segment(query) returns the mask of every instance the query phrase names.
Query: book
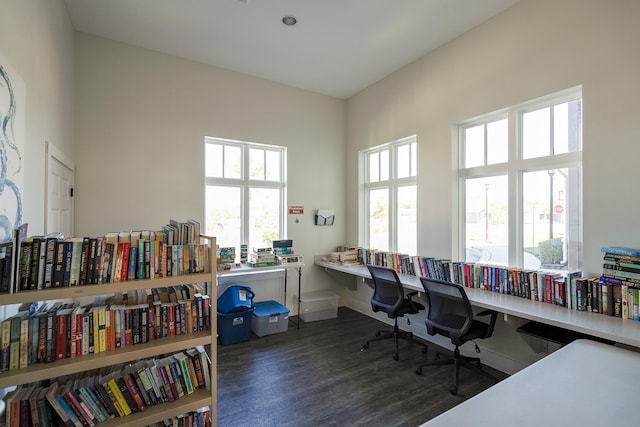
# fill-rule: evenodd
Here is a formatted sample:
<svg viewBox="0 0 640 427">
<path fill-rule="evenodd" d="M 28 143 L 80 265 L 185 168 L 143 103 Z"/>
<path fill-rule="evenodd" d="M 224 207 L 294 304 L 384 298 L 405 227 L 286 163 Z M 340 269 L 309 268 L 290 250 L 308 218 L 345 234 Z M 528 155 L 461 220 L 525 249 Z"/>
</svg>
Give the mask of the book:
<svg viewBox="0 0 640 427">
<path fill-rule="evenodd" d="M 69 279 L 69 286 L 78 286 L 80 283 L 80 269 L 82 258 L 82 252 L 83 238 L 70 238 L 72 246 L 71 257 L 71 265 Z"/>
<path fill-rule="evenodd" d="M 46 399 L 49 403 L 64 425 L 68 427 L 82 427 L 82 425 L 74 414 L 74 417 L 78 423 L 77 425 L 71 418 L 70 410 L 69 408 L 69 412 L 64 408 L 67 406 L 65 402 L 65 407 L 62 406 L 61 402 L 58 398 L 60 385 L 56 382 L 53 382 L 49 387 L 45 395 Z"/>
<path fill-rule="evenodd" d="M 640 249 L 635 249 L 626 247 L 614 246 L 605 247 L 601 248 L 601 252 L 604 252 L 605 254 L 620 255 L 633 257 L 640 258 Z"/>
<path fill-rule="evenodd" d="M 124 396 L 115 378 L 111 378 L 106 381 L 105 386 L 109 388 L 110 392 L 113 396 L 117 404 L 116 408 L 119 408 L 119 412 L 120 416 L 125 416 L 131 414 L 132 410 L 129 405 Z"/>
<path fill-rule="evenodd" d="M 53 287 L 54 272 L 56 264 L 57 258 L 57 247 L 58 237 L 46 237 L 46 244 L 45 267 L 44 277 L 43 288 L 47 289 Z"/>
<path fill-rule="evenodd" d="M 0 347 L 0 372 L 9 370 L 10 349 L 11 329 L 11 318 L 3 319 L 0 325 L 0 332 L 1 336 Z"/>
<path fill-rule="evenodd" d="M 173 355 L 173 358 L 176 362 L 180 369 L 181 376 L 183 380 L 184 388 L 187 394 L 193 393 L 195 388 L 194 385 L 194 381 L 191 377 L 187 356 L 181 352 Z"/>
<path fill-rule="evenodd" d="M 121 376 L 126 388 L 130 395 L 133 400 L 133 403 L 136 407 L 136 411 L 132 412 L 141 412 L 146 410 L 146 406 L 143 400 L 140 390 L 137 385 L 133 376 L 129 373 L 124 372 Z"/>
</svg>

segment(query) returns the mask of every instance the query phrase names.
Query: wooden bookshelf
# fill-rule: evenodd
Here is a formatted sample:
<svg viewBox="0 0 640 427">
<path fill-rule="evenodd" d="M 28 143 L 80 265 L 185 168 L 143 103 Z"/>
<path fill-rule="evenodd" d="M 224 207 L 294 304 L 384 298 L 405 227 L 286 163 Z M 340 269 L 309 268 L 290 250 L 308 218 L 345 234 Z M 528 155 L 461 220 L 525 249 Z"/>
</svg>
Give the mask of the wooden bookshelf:
<svg viewBox="0 0 640 427">
<path fill-rule="evenodd" d="M 146 343 L 127 346 L 104 352 L 63 359 L 50 363 L 36 363 L 23 368 L 0 372 L 0 389 L 88 371 L 95 371 L 106 366 L 117 365 L 174 353 L 200 346 L 210 349 L 209 356 L 210 362 L 211 390 L 199 389 L 189 395 L 177 400 L 149 407 L 144 411 L 120 418 L 118 417 L 100 424 L 102 426 L 138 426 L 151 424 L 205 407 L 210 407 L 212 424 L 216 424 L 217 397 L 216 393 L 217 375 L 216 361 L 217 337 L 217 317 L 211 308 L 209 330 L 181 335 L 155 339 Z M 0 305 L 10 305 L 34 302 L 73 299 L 161 288 L 194 283 L 208 283 L 207 289 L 210 301 L 214 300 L 217 284 L 215 252 L 216 237 L 200 236 L 209 246 L 208 272 L 153 279 L 124 281 L 111 283 L 29 291 L 21 291 L 11 294 L 0 294 Z"/>
</svg>

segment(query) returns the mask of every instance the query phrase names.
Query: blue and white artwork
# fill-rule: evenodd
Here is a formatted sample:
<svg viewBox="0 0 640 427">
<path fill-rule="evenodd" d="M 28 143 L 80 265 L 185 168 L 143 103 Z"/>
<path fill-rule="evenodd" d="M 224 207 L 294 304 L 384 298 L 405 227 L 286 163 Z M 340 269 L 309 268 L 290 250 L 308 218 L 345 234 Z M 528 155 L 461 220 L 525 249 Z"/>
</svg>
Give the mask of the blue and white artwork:
<svg viewBox="0 0 640 427">
<path fill-rule="evenodd" d="M 23 215 L 22 198 L 24 160 L 23 156 L 24 138 L 24 118 L 25 114 L 24 101 L 24 83 L 14 70 L 9 66 L 2 55 L 0 55 L 0 242 L 12 240 L 13 230 L 21 224 Z"/>
</svg>

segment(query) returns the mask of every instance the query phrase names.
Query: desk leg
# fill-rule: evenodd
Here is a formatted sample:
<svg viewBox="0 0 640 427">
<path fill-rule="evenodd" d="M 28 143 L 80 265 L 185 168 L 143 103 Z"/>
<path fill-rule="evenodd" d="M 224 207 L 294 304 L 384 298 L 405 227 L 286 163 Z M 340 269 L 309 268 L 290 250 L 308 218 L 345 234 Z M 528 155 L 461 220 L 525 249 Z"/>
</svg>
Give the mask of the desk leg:
<svg viewBox="0 0 640 427">
<path fill-rule="evenodd" d="M 302 268 L 298 266 L 298 289 L 297 300 L 298 298 L 297 311 L 298 315 L 297 322 L 297 329 L 301 328 L 300 327 L 300 315 L 301 295 L 301 286 Z"/>
</svg>

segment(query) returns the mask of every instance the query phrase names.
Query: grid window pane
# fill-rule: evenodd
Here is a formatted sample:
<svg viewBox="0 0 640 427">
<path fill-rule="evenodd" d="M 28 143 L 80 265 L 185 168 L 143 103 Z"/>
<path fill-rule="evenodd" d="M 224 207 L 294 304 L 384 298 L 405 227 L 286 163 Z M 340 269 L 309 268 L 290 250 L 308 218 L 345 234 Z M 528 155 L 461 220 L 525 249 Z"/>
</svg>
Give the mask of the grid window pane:
<svg viewBox="0 0 640 427">
<path fill-rule="evenodd" d="M 464 141 L 465 151 L 464 164 L 467 168 L 485 165 L 485 152 L 484 129 L 484 125 L 480 125 L 465 129 Z"/>
<path fill-rule="evenodd" d="M 508 265 L 508 244 L 509 240 L 508 231 L 509 220 L 508 209 L 508 180 L 506 175 L 492 177 L 467 179 L 465 183 L 465 204 L 466 208 L 465 219 L 466 253 L 466 260 L 470 262 L 481 262 L 502 265 Z"/>
<path fill-rule="evenodd" d="M 567 217 L 571 207 L 571 198 L 565 197 L 572 192 L 570 183 L 572 176 L 576 176 L 577 168 L 565 168 L 523 173 L 523 181 L 524 243 L 524 251 L 537 258 L 541 268 L 550 269 L 565 269 L 567 262 L 567 241 L 569 224 Z"/>
<path fill-rule="evenodd" d="M 275 240 L 279 239 L 280 233 L 280 216 L 281 216 L 279 195 L 280 191 L 277 189 L 255 188 L 249 188 L 250 201 L 249 214 L 249 223 L 251 239 L 249 245 L 254 248 L 268 247 L 271 240 Z"/>
<path fill-rule="evenodd" d="M 389 154 L 389 150 L 384 150 L 380 152 L 380 181 L 386 181 L 390 179 L 390 175 Z"/>
<path fill-rule="evenodd" d="M 281 169 L 280 160 L 280 155 L 277 151 L 267 150 L 266 153 L 266 179 L 269 181 L 280 181 L 280 167 Z"/>
<path fill-rule="evenodd" d="M 494 164 L 508 162 L 508 119 L 498 120 L 487 124 L 487 164 Z"/>
<path fill-rule="evenodd" d="M 233 246 L 239 248 L 241 241 L 241 207 L 242 193 L 240 187 L 215 186 L 207 186 L 205 196 L 205 208 L 206 216 L 205 220 L 206 228 L 206 234 L 217 237 L 218 243 L 222 246 L 228 247 Z M 239 249 L 235 252 L 239 254 Z"/>
<path fill-rule="evenodd" d="M 411 176 L 411 148 L 409 144 L 398 147 L 397 152 L 397 178 L 403 178 Z"/>
<path fill-rule="evenodd" d="M 417 185 L 399 187 L 397 191 L 398 210 L 397 223 L 397 251 L 406 254 L 417 254 Z"/>
<path fill-rule="evenodd" d="M 380 164 L 379 166 L 380 158 L 379 153 L 375 152 L 368 155 L 369 167 L 369 182 L 378 182 L 380 179 Z"/>
<path fill-rule="evenodd" d="M 369 193 L 369 248 L 376 249 L 383 251 L 389 251 L 389 192 L 387 188 L 372 190 Z"/>
<path fill-rule="evenodd" d="M 522 146 L 523 158 L 527 159 L 551 155 L 550 126 L 550 108 L 544 108 L 533 112 L 524 113 L 522 117 Z"/>
<path fill-rule="evenodd" d="M 216 144 L 205 144 L 205 173 L 207 177 L 217 177 L 219 178 L 223 177 L 223 146 Z"/>
<path fill-rule="evenodd" d="M 251 148 L 249 151 L 249 178 L 252 180 L 265 180 L 265 150 Z"/>
<path fill-rule="evenodd" d="M 224 177 L 234 179 L 240 179 L 242 172 L 242 148 L 235 146 L 224 146 Z"/>
</svg>

